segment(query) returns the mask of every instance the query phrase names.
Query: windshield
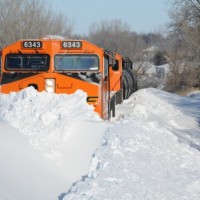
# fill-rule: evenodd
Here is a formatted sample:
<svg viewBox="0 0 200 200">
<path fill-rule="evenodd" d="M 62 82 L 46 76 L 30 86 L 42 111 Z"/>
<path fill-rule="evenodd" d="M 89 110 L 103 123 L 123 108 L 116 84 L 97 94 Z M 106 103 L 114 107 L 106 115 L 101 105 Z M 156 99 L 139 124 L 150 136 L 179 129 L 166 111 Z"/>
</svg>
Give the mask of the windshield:
<svg viewBox="0 0 200 200">
<path fill-rule="evenodd" d="M 67 70 L 68 71 L 95 71 L 99 69 L 99 60 L 97 56 L 95 55 L 87 55 L 83 54 L 85 55 L 56 55 L 55 58 L 55 69 L 59 71 Z"/>
<path fill-rule="evenodd" d="M 7 70 L 26 70 L 47 71 L 49 67 L 50 59 L 49 55 L 43 54 L 9 54 L 6 56 L 6 60 L 5 67 Z"/>
</svg>

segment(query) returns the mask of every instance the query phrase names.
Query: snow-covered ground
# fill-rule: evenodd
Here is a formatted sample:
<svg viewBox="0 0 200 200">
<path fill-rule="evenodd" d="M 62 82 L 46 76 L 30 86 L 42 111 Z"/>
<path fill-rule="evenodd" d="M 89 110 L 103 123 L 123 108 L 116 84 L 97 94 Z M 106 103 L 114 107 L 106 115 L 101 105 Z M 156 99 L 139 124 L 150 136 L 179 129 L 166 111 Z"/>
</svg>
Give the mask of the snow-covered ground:
<svg viewBox="0 0 200 200">
<path fill-rule="evenodd" d="M 200 93 L 194 94 L 187 97 L 182 97 L 154 89 L 145 89 L 135 92 L 123 105 L 117 106 L 117 113 L 124 113 L 110 122 L 103 122 L 84 100 L 86 96 L 81 90 L 72 95 L 60 95 L 43 93 L 37 93 L 32 87 L 17 93 L 13 93 L 8 95 L 0 94 L 0 199 L 5 200 L 78 200 L 82 199 L 93 200 L 148 200 L 200 200 Z"/>
</svg>

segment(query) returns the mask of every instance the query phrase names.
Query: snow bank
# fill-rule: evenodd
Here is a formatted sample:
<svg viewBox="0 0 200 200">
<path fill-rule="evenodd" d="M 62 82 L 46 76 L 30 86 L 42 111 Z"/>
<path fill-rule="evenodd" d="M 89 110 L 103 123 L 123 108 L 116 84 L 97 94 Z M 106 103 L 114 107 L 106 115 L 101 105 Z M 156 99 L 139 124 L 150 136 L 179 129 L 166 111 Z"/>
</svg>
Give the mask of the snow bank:
<svg viewBox="0 0 200 200">
<path fill-rule="evenodd" d="M 79 180 L 83 175 L 88 173 L 89 165 L 92 155 L 99 144 L 107 126 L 93 110 L 93 107 L 88 105 L 85 100 L 87 95 L 81 91 L 77 91 L 74 95 L 65 95 L 49 94 L 45 92 L 39 93 L 32 88 L 28 88 L 18 93 L 12 93 L 8 95 L 1 94 L 0 99 L 0 127 L 1 137 L 7 136 L 6 141 L 2 141 L 3 146 L 0 164 L 0 170 L 3 174 L 5 170 L 2 166 L 9 166 L 4 175 L 7 181 L 0 181 L 0 187 L 3 191 L 3 195 L 0 191 L 0 200 L 7 195 L 10 199 L 27 199 L 32 200 L 41 199 L 45 200 L 55 199 L 68 189 L 73 182 Z M 22 184 L 19 189 L 10 188 L 8 187 L 15 184 Z M 19 168 L 15 168 L 16 163 L 21 163 Z M 12 174 L 16 173 L 16 177 L 9 174 L 13 170 Z M 7 154 L 7 150 L 12 152 L 12 157 L 8 151 L 9 157 Z M 16 183 L 13 178 L 18 177 Z M 6 120 L 7 126 L 3 125 Z M 8 126 L 10 131 L 6 131 Z M 20 194 L 24 194 L 23 198 Z M 30 184 L 27 184 L 30 179 Z M 37 190 L 33 188 L 36 186 Z M 8 193 L 9 189 L 11 194 Z"/>
<path fill-rule="evenodd" d="M 65 200 L 87 199 L 96 200 L 106 199 L 119 200 L 130 200 L 134 199 L 143 200 L 149 199 L 150 200 L 171 199 L 176 200 L 183 199 L 198 200 L 200 196 L 200 133 L 197 121 L 193 118 L 184 114 L 185 110 L 176 105 L 182 101 L 181 97 L 153 89 L 147 89 L 138 91 L 134 94 L 120 107 L 120 111 L 125 110 L 126 114 L 125 118 L 118 122 L 111 124 L 109 129 L 106 133 L 101 146 L 96 152 L 91 163 L 89 174 L 82 182 L 75 183 L 64 199 Z M 186 111 L 190 114 L 190 108 Z M 196 110 L 200 115 L 200 111 Z M 126 113 L 129 109 L 129 114 Z"/>
<path fill-rule="evenodd" d="M 141 200 L 172 200 L 199 200 L 200 194 L 200 131 L 199 127 L 200 121 L 200 95 L 196 94 L 189 97 L 182 97 L 154 89 L 147 89 L 139 90 L 121 105 L 117 106 L 117 116 L 111 123 L 103 122 L 93 110 L 94 109 L 85 102 L 86 94 L 79 90 L 74 95 L 60 95 L 36 92 L 32 87 L 17 93 L 12 93 L 8 95 L 0 95 L 0 199 L 7 200 L 78 200 L 130 200 L 134 199 Z"/>
<path fill-rule="evenodd" d="M 29 199 L 33 200 L 40 199 L 46 199 L 53 200 L 57 199 L 66 188 L 71 183 L 64 172 L 61 167 L 53 163 L 48 162 L 39 152 L 34 150 L 29 144 L 24 136 L 14 128 L 7 123 L 1 121 L 0 124 L 0 199 L 5 200 L 24 200 Z"/>
</svg>

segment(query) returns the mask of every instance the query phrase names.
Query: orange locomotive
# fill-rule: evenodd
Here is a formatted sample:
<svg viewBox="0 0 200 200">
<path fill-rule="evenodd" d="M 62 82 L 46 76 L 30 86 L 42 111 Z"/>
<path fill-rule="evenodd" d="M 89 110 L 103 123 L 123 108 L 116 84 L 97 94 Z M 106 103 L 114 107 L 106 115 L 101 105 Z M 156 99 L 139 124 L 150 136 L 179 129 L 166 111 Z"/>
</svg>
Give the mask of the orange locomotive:
<svg viewBox="0 0 200 200">
<path fill-rule="evenodd" d="M 31 86 L 40 92 L 46 90 L 47 92 L 64 93 L 70 94 L 75 92 L 78 88 L 87 93 L 87 102 L 93 105 L 96 112 L 104 119 L 110 119 L 111 115 L 115 117 L 115 105 L 122 102 L 124 99 L 129 97 L 132 92 L 137 89 L 134 77 L 131 70 L 133 68 L 130 60 L 112 52 L 99 47 L 85 40 L 70 40 L 59 37 L 59 38 L 49 36 L 41 39 L 27 40 L 20 40 L 13 44 L 2 49 L 1 74 L 1 93 L 9 93 L 13 91 L 17 91 Z"/>
</svg>

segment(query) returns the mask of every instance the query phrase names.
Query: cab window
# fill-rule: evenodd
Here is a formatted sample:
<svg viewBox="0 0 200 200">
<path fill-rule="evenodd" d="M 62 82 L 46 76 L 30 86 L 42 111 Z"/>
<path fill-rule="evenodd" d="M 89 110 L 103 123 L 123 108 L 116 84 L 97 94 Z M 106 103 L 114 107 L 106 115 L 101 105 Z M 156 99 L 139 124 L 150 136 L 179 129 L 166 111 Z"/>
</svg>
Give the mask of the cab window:
<svg viewBox="0 0 200 200">
<path fill-rule="evenodd" d="M 49 67 L 50 60 L 50 56 L 46 54 L 8 54 L 6 57 L 5 68 L 8 70 L 30 70 L 34 71 L 36 70 L 43 71 L 47 71 Z"/>
<path fill-rule="evenodd" d="M 72 55 L 66 54 L 68 55 L 56 55 L 54 60 L 55 64 L 55 69 L 58 71 L 95 71 L 99 69 L 99 60 L 97 55 Z"/>
</svg>

